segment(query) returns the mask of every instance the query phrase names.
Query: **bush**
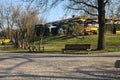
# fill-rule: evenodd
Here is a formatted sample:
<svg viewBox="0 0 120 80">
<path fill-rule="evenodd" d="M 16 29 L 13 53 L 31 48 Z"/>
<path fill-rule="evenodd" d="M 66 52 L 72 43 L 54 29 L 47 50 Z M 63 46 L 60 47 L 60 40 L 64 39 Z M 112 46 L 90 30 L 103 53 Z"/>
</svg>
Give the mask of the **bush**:
<svg viewBox="0 0 120 80">
<path fill-rule="evenodd" d="M 106 24 L 105 26 L 105 30 L 108 31 L 113 31 L 113 30 L 115 26 L 116 30 L 120 30 L 120 24 Z"/>
</svg>

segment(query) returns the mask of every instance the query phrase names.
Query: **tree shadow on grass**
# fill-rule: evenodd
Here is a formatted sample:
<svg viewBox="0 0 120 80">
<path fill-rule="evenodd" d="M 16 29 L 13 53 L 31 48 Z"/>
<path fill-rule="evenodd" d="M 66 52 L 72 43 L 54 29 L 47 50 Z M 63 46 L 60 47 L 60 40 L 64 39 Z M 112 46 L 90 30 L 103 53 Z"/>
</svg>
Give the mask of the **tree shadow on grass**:
<svg viewBox="0 0 120 80">
<path fill-rule="evenodd" d="M 45 38 L 43 42 L 43 44 L 46 44 L 50 42 L 57 41 L 63 41 L 64 39 L 64 41 L 68 39 L 74 38 L 74 36 L 57 36 L 59 37 L 54 36 L 56 37 L 52 36 L 54 37 Z"/>
</svg>

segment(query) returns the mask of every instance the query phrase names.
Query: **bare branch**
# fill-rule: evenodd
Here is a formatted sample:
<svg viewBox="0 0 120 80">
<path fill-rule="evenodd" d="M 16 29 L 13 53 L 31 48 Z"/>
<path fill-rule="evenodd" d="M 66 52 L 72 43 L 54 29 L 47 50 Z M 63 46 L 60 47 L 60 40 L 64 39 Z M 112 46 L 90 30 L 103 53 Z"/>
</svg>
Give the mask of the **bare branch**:
<svg viewBox="0 0 120 80">
<path fill-rule="evenodd" d="M 81 8 L 75 8 L 68 6 L 66 7 L 73 10 L 81 10 L 87 13 L 88 14 L 95 16 L 98 16 L 98 14 L 93 13 L 85 9 Z"/>
<path fill-rule="evenodd" d="M 107 0 L 103 3 L 105 4 L 109 2 L 111 0 Z"/>
<path fill-rule="evenodd" d="M 70 0 L 78 4 L 83 4 L 89 7 L 94 7 L 92 8 L 98 9 L 98 7 L 90 4 L 83 1 L 74 0 Z"/>
</svg>

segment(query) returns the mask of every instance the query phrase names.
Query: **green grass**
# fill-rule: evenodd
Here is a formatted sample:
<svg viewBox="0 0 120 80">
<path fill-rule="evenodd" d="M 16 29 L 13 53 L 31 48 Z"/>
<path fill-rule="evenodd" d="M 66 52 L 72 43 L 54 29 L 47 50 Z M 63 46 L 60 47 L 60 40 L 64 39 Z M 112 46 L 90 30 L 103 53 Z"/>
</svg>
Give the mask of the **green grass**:
<svg viewBox="0 0 120 80">
<path fill-rule="evenodd" d="M 0 50 L 12 52 L 28 52 L 28 50 L 22 49 L 17 49 L 12 46 L 14 45 L 0 45 Z"/>
<path fill-rule="evenodd" d="M 85 36 L 82 38 L 71 36 L 53 36 L 44 38 L 43 43 L 45 48 L 45 52 L 61 52 L 61 49 L 64 48 L 65 43 L 66 44 L 77 44 L 90 43 L 92 45 L 92 49 L 93 49 L 92 53 L 96 53 L 100 52 L 104 53 L 102 52 L 113 52 L 120 51 L 120 35 L 105 35 L 106 37 L 106 48 L 105 50 L 97 51 L 95 50 L 97 47 L 98 36 L 96 35 L 88 35 L 90 36 Z M 28 50 L 19 49 L 15 49 L 11 46 L 2 47 L 1 45 L 0 49 L 2 50 L 6 50 L 14 52 L 28 52 Z M 35 44 L 38 45 L 39 45 L 39 41 L 36 41 Z M 76 53 L 81 53 L 83 52 L 73 51 Z M 32 45 L 33 43 L 34 42 L 30 43 Z"/>
<path fill-rule="evenodd" d="M 46 50 L 50 51 L 54 51 L 52 50 L 57 51 L 61 51 L 61 49 L 64 48 L 65 43 L 66 44 L 78 44 L 89 43 L 93 45 L 94 46 L 96 46 L 97 42 L 96 38 L 97 40 L 97 38 L 94 37 L 96 36 L 92 36 L 92 39 L 91 36 L 84 36 L 86 37 L 79 39 L 81 38 L 71 37 L 73 36 L 65 37 L 67 36 L 63 36 L 61 37 L 57 37 L 59 38 L 51 37 L 54 39 L 49 40 L 44 42 L 44 47 L 45 45 Z M 46 37 L 45 41 L 47 39 Z M 96 41 L 95 42 L 95 40 L 96 40 Z"/>
<path fill-rule="evenodd" d="M 48 51 L 59 51 L 57 52 L 62 51 L 60 50 L 65 47 L 63 46 L 66 44 L 79 44 L 90 43 L 92 45 L 92 49 L 96 49 L 97 47 L 98 36 L 96 35 L 88 35 L 90 36 L 85 36 L 82 38 L 70 36 L 60 36 L 48 37 L 44 38 L 44 43 L 43 41 L 45 48 L 45 50 Z M 119 49 L 120 47 L 120 35 L 108 35 L 104 36 L 106 37 L 106 49 L 105 50 L 97 51 L 93 51 L 96 52 L 107 52 L 120 51 Z M 34 43 L 37 44 L 39 44 L 39 42 Z"/>
</svg>

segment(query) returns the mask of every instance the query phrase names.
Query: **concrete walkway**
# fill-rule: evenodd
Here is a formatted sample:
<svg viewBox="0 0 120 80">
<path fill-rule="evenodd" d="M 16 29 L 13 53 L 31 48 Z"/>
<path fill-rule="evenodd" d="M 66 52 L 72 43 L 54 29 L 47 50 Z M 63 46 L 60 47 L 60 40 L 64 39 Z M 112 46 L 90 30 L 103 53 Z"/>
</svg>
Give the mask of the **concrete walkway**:
<svg viewBox="0 0 120 80">
<path fill-rule="evenodd" d="M 118 60 L 120 60 L 120 52 L 109 53 L 95 54 L 84 55 L 58 54 L 50 54 L 44 53 L 40 54 L 36 53 L 11 53 L 1 52 L 0 55 L 0 80 L 120 80 L 120 68 L 115 68 L 115 62 Z"/>
</svg>

